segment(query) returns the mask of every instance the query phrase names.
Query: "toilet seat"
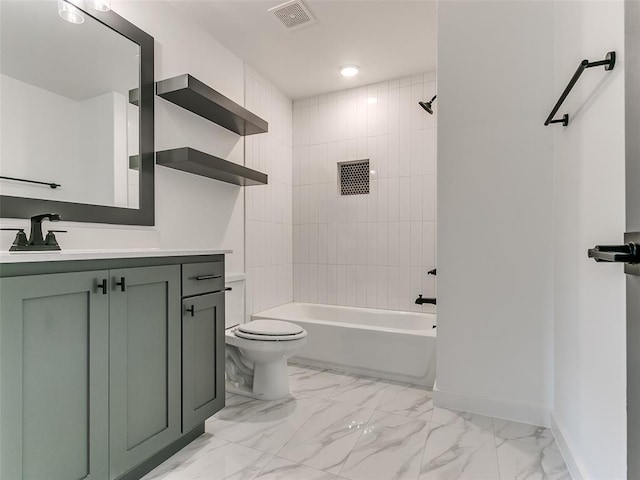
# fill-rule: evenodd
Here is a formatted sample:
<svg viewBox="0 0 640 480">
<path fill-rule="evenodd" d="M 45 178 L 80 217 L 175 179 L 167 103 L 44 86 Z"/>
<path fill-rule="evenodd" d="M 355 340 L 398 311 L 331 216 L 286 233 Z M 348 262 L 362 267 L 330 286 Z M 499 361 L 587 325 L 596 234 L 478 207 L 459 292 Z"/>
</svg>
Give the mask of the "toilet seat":
<svg viewBox="0 0 640 480">
<path fill-rule="evenodd" d="M 303 328 L 298 325 L 289 322 L 274 320 L 258 319 L 239 326 L 235 331 L 235 335 L 240 338 L 251 340 L 270 341 L 281 341 L 294 340 L 306 337 L 307 333 Z"/>
</svg>

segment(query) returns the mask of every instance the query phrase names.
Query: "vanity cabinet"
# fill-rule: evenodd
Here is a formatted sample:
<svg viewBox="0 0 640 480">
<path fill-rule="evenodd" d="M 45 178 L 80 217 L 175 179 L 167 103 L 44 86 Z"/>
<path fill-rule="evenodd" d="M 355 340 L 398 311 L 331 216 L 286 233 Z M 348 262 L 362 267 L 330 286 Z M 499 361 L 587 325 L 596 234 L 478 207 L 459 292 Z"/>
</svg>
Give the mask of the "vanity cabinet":
<svg viewBox="0 0 640 480">
<path fill-rule="evenodd" d="M 41 265 L 0 265 L 0 479 L 49 480 L 89 479 L 94 480 L 130 480 L 139 478 L 204 432 L 204 420 L 224 406 L 224 255 L 203 255 L 184 258 L 121 259 L 79 262 L 45 262 Z M 195 281 L 204 292 L 188 297 L 184 292 L 185 276 L 206 276 L 212 265 L 214 277 Z"/>
<path fill-rule="evenodd" d="M 105 479 L 108 475 L 108 445 L 109 414 L 108 395 L 109 373 L 109 298 L 97 287 L 109 276 L 107 270 L 47 275 L 39 275 L 0 279 L 0 479 L 37 479 L 62 480 L 90 478 Z"/>
<path fill-rule="evenodd" d="M 225 295 L 223 291 L 190 298 L 184 298 L 183 303 L 182 338 L 182 366 L 183 382 L 182 401 L 183 431 L 188 431 L 212 415 L 224 406 L 224 368 L 220 369 L 216 367 L 224 364 L 224 327 Z"/>
<path fill-rule="evenodd" d="M 177 439 L 181 434 L 180 406 L 180 265 L 163 266 L 110 270 L 110 382 L 109 395 L 110 417 L 110 478 L 114 479 L 131 469 Z"/>
<path fill-rule="evenodd" d="M 225 298 L 224 267 L 223 258 L 216 261 L 182 265 L 182 427 L 184 432 L 201 423 L 224 406 L 224 358 Z"/>
</svg>

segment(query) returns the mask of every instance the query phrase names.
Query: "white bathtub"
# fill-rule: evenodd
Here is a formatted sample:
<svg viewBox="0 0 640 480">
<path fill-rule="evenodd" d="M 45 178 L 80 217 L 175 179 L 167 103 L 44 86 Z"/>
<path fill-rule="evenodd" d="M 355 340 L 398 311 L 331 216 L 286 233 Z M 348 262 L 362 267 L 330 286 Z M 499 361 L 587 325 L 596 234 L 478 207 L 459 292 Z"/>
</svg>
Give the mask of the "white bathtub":
<svg viewBox="0 0 640 480">
<path fill-rule="evenodd" d="M 294 322 L 308 331 L 308 341 L 291 362 L 319 367 L 328 368 L 431 387 L 434 383 L 435 373 L 436 323 L 436 315 L 428 314 L 301 303 L 291 303 L 251 315 L 253 319 L 272 319 Z"/>
</svg>

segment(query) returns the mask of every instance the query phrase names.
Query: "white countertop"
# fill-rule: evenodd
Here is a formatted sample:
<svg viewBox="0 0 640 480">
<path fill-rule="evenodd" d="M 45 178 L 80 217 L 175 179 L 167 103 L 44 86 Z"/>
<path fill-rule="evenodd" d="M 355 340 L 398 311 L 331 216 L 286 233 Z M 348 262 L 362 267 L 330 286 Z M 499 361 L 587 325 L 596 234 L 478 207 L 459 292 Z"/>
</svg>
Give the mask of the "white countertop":
<svg viewBox="0 0 640 480">
<path fill-rule="evenodd" d="M 89 260 L 131 258 L 167 257 L 180 256 L 194 256 L 207 255 L 228 254 L 232 253 L 232 250 L 176 250 L 154 249 L 122 249 L 120 250 L 67 250 L 52 252 L 6 252 L 0 253 L 0 263 L 52 262 L 57 261 Z"/>
</svg>

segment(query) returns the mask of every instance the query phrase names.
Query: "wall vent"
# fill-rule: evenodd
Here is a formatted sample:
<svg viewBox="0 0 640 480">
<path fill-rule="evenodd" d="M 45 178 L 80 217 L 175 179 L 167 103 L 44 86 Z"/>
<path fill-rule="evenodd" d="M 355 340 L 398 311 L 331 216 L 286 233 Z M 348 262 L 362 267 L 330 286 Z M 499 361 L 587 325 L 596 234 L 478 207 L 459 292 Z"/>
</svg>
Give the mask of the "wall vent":
<svg viewBox="0 0 640 480">
<path fill-rule="evenodd" d="M 364 160 L 360 160 L 338 163 L 338 167 L 339 189 L 340 195 L 358 195 L 370 193 L 370 176 L 369 159 Z"/>
<path fill-rule="evenodd" d="M 315 23 L 315 20 L 309 11 L 300 0 L 291 0 L 271 8 L 267 11 L 273 13 L 281 23 L 283 25 L 290 30 L 295 30 Z"/>
</svg>

